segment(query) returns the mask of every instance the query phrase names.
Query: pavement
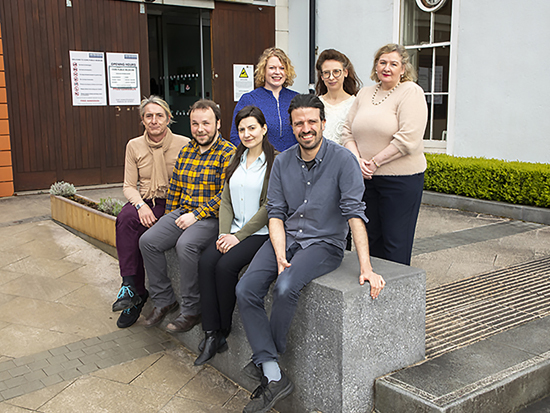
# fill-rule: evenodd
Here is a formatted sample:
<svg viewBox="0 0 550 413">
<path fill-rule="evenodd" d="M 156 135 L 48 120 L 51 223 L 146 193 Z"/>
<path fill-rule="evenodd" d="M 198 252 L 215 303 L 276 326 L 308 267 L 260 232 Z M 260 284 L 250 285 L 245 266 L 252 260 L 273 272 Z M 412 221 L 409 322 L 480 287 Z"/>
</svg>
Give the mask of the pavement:
<svg viewBox="0 0 550 413">
<path fill-rule="evenodd" d="M 194 367 L 196 349 L 187 349 L 158 328 L 146 329 L 138 323 L 129 329 L 116 328 L 117 315 L 110 310 L 120 283 L 117 260 L 51 220 L 48 194 L 21 194 L 7 198 L 0 198 L 0 412 L 118 412 L 125 411 L 152 412 L 241 412 L 250 394 L 209 366 Z M 461 280 L 550 256 L 550 227 L 488 215 L 423 205 L 419 215 L 412 265 L 427 270 L 427 289 L 435 291 Z M 110 196 L 124 200 L 120 186 L 79 189 L 80 194 L 96 200 Z"/>
</svg>

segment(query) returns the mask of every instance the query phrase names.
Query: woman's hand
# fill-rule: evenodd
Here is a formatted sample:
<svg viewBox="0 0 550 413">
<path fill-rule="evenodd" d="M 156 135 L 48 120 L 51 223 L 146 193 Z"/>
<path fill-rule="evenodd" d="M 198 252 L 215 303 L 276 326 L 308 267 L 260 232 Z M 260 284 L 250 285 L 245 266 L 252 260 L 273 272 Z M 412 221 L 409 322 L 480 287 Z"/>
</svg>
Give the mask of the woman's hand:
<svg viewBox="0 0 550 413">
<path fill-rule="evenodd" d="M 376 165 L 372 161 L 368 161 L 362 158 L 358 159 L 362 174 L 365 180 L 366 179 L 372 179 L 372 176 L 377 169 Z"/>
<path fill-rule="evenodd" d="M 236 245 L 240 242 L 237 237 L 232 234 L 222 234 L 216 242 L 216 246 L 218 250 L 219 251 L 224 254 L 228 252 L 232 247 Z"/>
<path fill-rule="evenodd" d="M 150 207 L 146 204 L 145 204 L 140 207 L 141 208 L 137 211 L 138 213 L 141 224 L 147 228 L 150 228 L 157 220 L 157 219 Z"/>
</svg>

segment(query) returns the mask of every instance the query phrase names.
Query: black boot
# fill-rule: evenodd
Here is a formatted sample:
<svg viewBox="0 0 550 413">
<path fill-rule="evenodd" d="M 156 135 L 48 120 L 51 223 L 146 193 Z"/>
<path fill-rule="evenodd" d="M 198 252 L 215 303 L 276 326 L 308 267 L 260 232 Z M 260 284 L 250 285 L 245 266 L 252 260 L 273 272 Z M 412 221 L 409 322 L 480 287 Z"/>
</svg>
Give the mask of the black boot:
<svg viewBox="0 0 550 413">
<path fill-rule="evenodd" d="M 232 326 L 231 326 L 228 328 L 222 329 L 220 330 L 223 336 L 222 340 L 221 340 L 220 344 L 222 344 L 229 335 L 231 331 Z M 202 352 L 204 349 L 206 338 L 203 338 L 199 344 L 198 347 L 199 352 Z"/>
<path fill-rule="evenodd" d="M 216 353 L 220 353 L 226 351 L 228 347 L 227 343 L 223 334 L 219 329 L 215 331 L 205 331 L 205 343 L 204 348 L 199 357 L 195 360 L 194 365 L 198 366 L 204 364 L 208 361 L 215 356 Z"/>
</svg>

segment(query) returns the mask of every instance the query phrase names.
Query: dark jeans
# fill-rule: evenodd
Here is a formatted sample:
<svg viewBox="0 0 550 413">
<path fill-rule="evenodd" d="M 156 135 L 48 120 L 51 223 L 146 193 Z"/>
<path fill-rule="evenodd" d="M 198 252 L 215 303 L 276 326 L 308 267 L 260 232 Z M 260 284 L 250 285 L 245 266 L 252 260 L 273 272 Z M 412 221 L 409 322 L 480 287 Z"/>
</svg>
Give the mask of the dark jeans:
<svg viewBox="0 0 550 413">
<path fill-rule="evenodd" d="M 139 218 L 138 212 L 134 206 L 128 202 L 123 207 L 116 219 L 116 246 L 119 262 L 121 276 L 133 276 L 137 294 L 141 295 L 145 294 L 145 272 L 142 255 L 139 249 L 139 238 L 148 228 L 142 225 Z M 146 204 L 151 208 L 155 216 L 159 218 L 164 214 L 166 199 L 156 199 L 153 207 L 153 200 L 145 200 Z"/>
<path fill-rule="evenodd" d="M 216 241 L 212 242 L 205 250 L 201 256 L 199 263 L 199 284 L 201 300 L 202 323 L 204 331 L 210 331 L 230 328 L 232 324 L 232 317 L 236 302 L 235 287 L 238 281 L 238 276 L 243 267 L 248 265 L 258 250 L 268 238 L 268 235 L 253 235 L 246 238 L 233 247 L 227 253 L 223 254 L 216 249 Z"/>
<path fill-rule="evenodd" d="M 258 251 L 236 288 L 237 301 L 247 337 L 253 352 L 253 360 L 256 365 L 268 361 L 278 361 L 278 353 L 284 353 L 286 349 L 286 342 L 287 334 L 296 310 L 297 303 L 303 287 L 313 280 L 338 268 L 343 258 L 344 252 L 339 248 L 324 242 L 320 242 L 303 249 L 296 243 L 287 248 L 287 261 L 292 265 L 277 276 L 278 268 L 275 254 L 270 239 Z M 275 280 L 271 316 L 269 320 L 264 307 L 264 298 L 268 291 L 271 284 Z"/>
<path fill-rule="evenodd" d="M 366 214 L 369 221 L 367 225 L 370 252 L 372 256 L 400 263 L 410 265 L 415 229 L 421 203 L 424 179 L 424 173 L 405 176 L 375 176 L 370 180 L 365 180 L 365 189 L 363 200 L 366 204 Z"/>
</svg>

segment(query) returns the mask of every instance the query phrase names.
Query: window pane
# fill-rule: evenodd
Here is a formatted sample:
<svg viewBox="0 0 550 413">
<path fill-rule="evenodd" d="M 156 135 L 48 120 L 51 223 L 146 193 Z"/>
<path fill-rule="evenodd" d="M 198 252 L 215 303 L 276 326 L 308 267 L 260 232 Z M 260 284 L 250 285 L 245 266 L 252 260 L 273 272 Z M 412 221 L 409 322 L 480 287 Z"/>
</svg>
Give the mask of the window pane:
<svg viewBox="0 0 550 413">
<path fill-rule="evenodd" d="M 431 101 L 432 97 L 431 95 L 427 95 L 426 98 L 428 110 L 428 117 L 427 124 L 423 139 L 426 140 L 430 140 L 430 135 L 431 115 L 432 117 L 431 110 Z"/>
<path fill-rule="evenodd" d="M 433 49 L 414 49 L 408 50 L 411 57 L 411 62 L 417 71 L 418 75 L 418 83 L 422 88 L 426 92 L 431 92 L 432 79 L 431 81 L 432 63 Z"/>
<path fill-rule="evenodd" d="M 450 41 L 451 25 L 451 20 L 452 0 L 447 0 L 446 4 L 439 10 L 434 13 L 434 42 L 437 43 L 442 42 L 446 42 Z"/>
<path fill-rule="evenodd" d="M 415 0 L 404 0 L 403 5 L 403 15 L 402 36 L 404 45 L 422 44 L 426 44 L 430 42 L 430 13 L 427 13 L 420 10 L 416 4 Z"/>
<path fill-rule="evenodd" d="M 437 95 L 432 98 L 434 98 L 434 109 L 433 114 L 434 118 L 433 123 L 433 131 L 432 140 L 445 140 L 446 136 L 447 124 L 448 95 Z"/>
<path fill-rule="evenodd" d="M 435 71 L 434 88 L 435 92 L 448 92 L 449 74 L 449 61 L 450 47 L 440 47 L 435 49 L 436 59 Z"/>
</svg>

